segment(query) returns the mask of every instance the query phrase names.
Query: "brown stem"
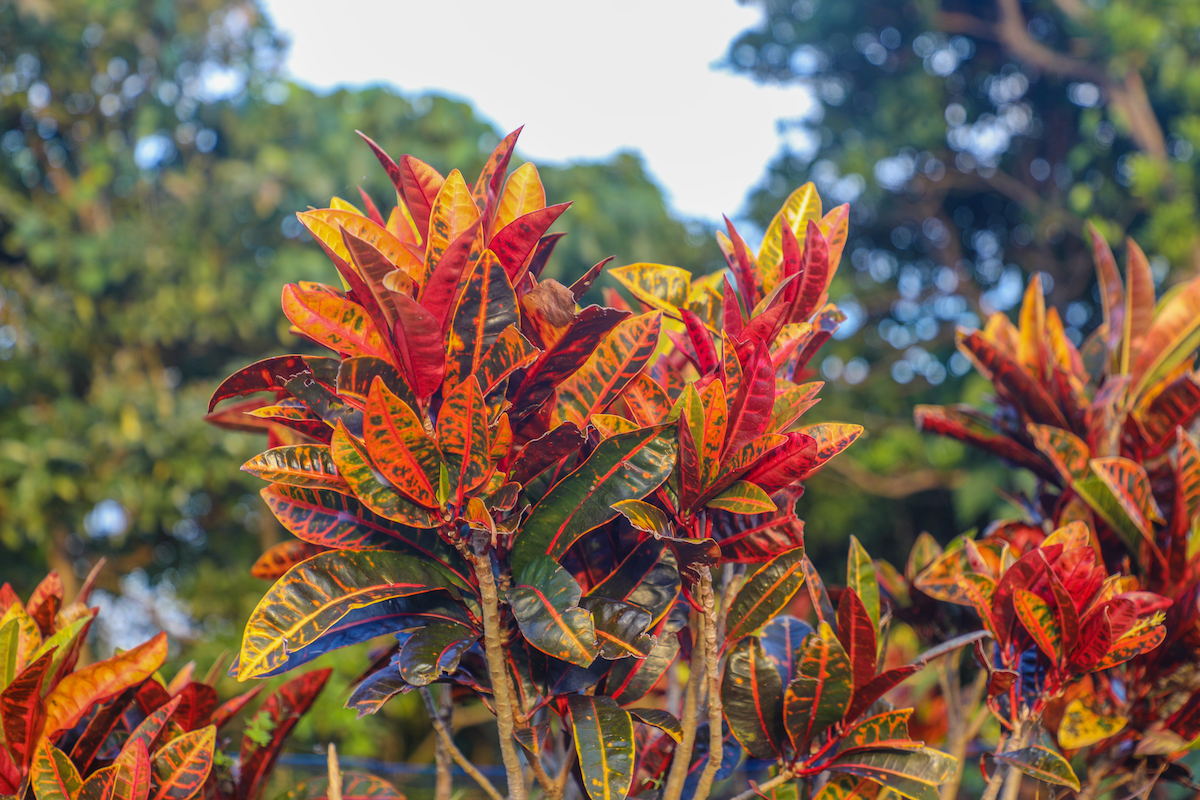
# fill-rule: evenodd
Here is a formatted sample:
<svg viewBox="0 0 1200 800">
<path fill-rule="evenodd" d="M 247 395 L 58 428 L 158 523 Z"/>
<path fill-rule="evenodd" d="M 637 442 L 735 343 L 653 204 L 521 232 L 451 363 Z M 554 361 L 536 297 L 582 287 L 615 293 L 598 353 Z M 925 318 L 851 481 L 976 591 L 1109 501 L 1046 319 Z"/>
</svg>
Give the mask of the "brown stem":
<svg viewBox="0 0 1200 800">
<path fill-rule="evenodd" d="M 970 742 L 974 739 L 989 713 L 986 707 L 979 707 L 986 687 L 987 675 L 986 670 L 980 670 L 965 701 L 960 695 L 955 701 L 956 711 L 948 738 L 948 752 L 956 761 L 956 767 L 950 780 L 941 787 L 941 800 L 954 800 L 958 794 L 965 768 L 965 755 Z M 976 712 L 972 718 L 967 717 L 974 708 Z"/>
<path fill-rule="evenodd" d="M 697 711 L 697 699 L 701 685 L 704 680 L 704 648 L 700 646 L 699 639 L 703 636 L 704 620 L 703 615 L 696 615 L 696 622 L 688 680 L 685 691 L 682 720 L 683 733 L 681 741 L 676 747 L 662 798 L 662 800 L 680 800 L 691 761 L 698 726 Z"/>
<path fill-rule="evenodd" d="M 527 796 L 522 765 L 514 737 L 515 721 L 515 712 L 512 687 L 509 678 L 503 647 L 503 637 L 497 589 L 490 558 L 487 554 L 475 554 L 472 558 L 479 587 L 483 609 L 485 649 L 496 711 L 501 753 L 507 777 L 509 800 L 525 800 Z"/>
<path fill-rule="evenodd" d="M 701 774 L 694 796 L 694 800 L 707 800 L 715 776 L 721 765 L 723 753 L 722 705 L 720 695 L 720 674 L 718 668 L 717 613 L 711 573 L 702 576 L 699 586 L 704 618 L 704 644 L 705 666 L 708 688 L 709 750 L 708 760 Z"/>
<path fill-rule="evenodd" d="M 755 800 L 761 795 L 785 783 L 794 777 L 793 773 L 788 769 L 784 769 L 776 776 L 761 784 L 754 785 L 747 791 L 735 796 L 732 800 Z"/>
<path fill-rule="evenodd" d="M 491 800 L 505 800 L 490 781 L 469 761 L 453 742 L 452 738 L 434 703 L 432 696 L 427 687 L 421 687 L 420 692 L 430 717 L 431 722 L 437 735 L 454 762 L 458 764 L 488 795 Z"/>
<path fill-rule="evenodd" d="M 1021 775 L 1019 771 L 1001 762 L 996 762 L 995 769 L 980 800 L 996 800 L 1000 795 L 1000 789 L 1004 788 L 1004 800 L 1013 800 L 1019 790 Z M 1006 753 L 1018 750 L 1026 745 L 1028 734 L 1024 728 L 1028 727 L 1032 729 L 1033 725 L 1023 726 L 1019 720 L 1014 730 L 1006 742 L 1002 744 L 1002 752 Z"/>
<path fill-rule="evenodd" d="M 550 800 L 557 800 L 562 795 L 558 792 L 556 781 L 549 776 L 541 762 L 540 755 L 536 756 L 531 755 L 528 759 L 534 777 L 542 789 L 544 796 Z"/>
<path fill-rule="evenodd" d="M 451 770 L 452 756 L 443 739 L 440 735 L 436 740 L 435 759 L 436 772 L 435 789 L 435 800 L 450 800 L 452 793 L 452 775 Z M 445 728 L 452 711 L 451 691 L 449 686 L 443 686 L 440 692 L 438 709 L 430 709 L 431 716 L 435 714 Z"/>
<path fill-rule="evenodd" d="M 577 750 L 573 747 L 569 747 L 564 759 L 563 765 L 555 781 L 555 796 L 561 798 L 565 791 L 566 786 L 577 760 Z"/>
</svg>

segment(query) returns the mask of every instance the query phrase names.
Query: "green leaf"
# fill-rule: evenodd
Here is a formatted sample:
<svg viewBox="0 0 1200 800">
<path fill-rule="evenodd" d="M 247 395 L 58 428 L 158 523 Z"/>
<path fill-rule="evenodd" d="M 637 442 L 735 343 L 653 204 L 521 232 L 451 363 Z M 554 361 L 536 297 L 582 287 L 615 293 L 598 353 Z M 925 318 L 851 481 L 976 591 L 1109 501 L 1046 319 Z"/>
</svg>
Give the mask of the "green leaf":
<svg viewBox="0 0 1200 800">
<path fill-rule="evenodd" d="M 645 658 L 655 645 L 655 639 L 646 633 L 653 620 L 649 611 L 635 604 L 603 597 L 589 596 L 581 600 L 581 605 L 591 612 L 595 631 L 600 650 L 599 655 L 605 659 L 616 660 L 628 657 Z"/>
<path fill-rule="evenodd" d="M 867 552 L 855 537 L 851 534 L 847 566 L 847 586 L 854 589 L 866 610 L 874 627 L 878 628 L 880 616 L 880 598 L 875 566 Z"/>
<path fill-rule="evenodd" d="M 631 715 L 609 697 L 569 695 L 568 700 L 575 744 L 584 785 L 590 800 L 624 800 L 632 784 L 635 748 Z"/>
<path fill-rule="evenodd" d="M 1061 754 L 1042 746 L 1032 746 L 1015 751 L 995 755 L 996 760 L 1006 763 L 1023 773 L 1043 782 L 1070 787 L 1076 791 L 1080 791 L 1080 782 L 1070 765 Z"/>
<path fill-rule="evenodd" d="M 579 606 L 582 594 L 580 586 L 571 575 L 549 556 L 540 556 L 525 566 L 520 575 L 520 583 L 509 591 L 508 599 L 519 627 L 529 643 L 546 654 L 583 667 L 589 666 L 599 654 L 599 648 L 591 614 Z"/>
<path fill-rule="evenodd" d="M 678 718 L 664 710 L 648 708 L 628 709 L 634 719 L 657 728 L 668 734 L 677 743 L 682 742 L 683 732 L 682 725 Z"/>
<path fill-rule="evenodd" d="M 910 800 L 939 800 L 938 787 L 950 778 L 954 771 L 957 760 L 931 748 L 920 748 L 915 750 L 898 750 L 886 749 L 851 752 L 834 760 L 828 767 L 832 770 L 870 779 Z"/>
<path fill-rule="evenodd" d="M 67 755 L 56 747 L 47 739 L 43 739 L 35 751 L 29 775 L 31 785 L 37 800 L 74 800 L 82 785 L 82 780 L 76 768 Z"/>
<path fill-rule="evenodd" d="M 347 551 L 324 552 L 292 568 L 262 598 L 250 616 L 243 637 L 238 676 L 242 680 L 268 673 L 286 661 L 288 653 L 296 651 L 315 641 L 350 611 L 390 599 L 441 590 L 453 591 L 454 585 L 450 576 L 435 564 L 413 556 L 386 551 Z"/>
<path fill-rule="evenodd" d="M 18 653 L 20 648 L 20 630 L 19 621 L 14 618 L 0 626 L 0 692 L 15 679 L 17 672 Z"/>
<path fill-rule="evenodd" d="M 786 735 L 782 723 L 783 695 L 784 688 L 780 674 L 770 659 L 757 637 L 747 636 L 738 641 L 727 657 L 721 688 L 721 697 L 724 714 L 730 730 L 741 745 L 755 758 L 772 759 L 780 756 Z"/>
<path fill-rule="evenodd" d="M 424 686 L 446 674 L 451 674 L 456 670 L 461 656 L 479 637 L 479 632 L 459 623 L 440 620 L 431 622 L 418 629 L 404 643 L 398 658 L 399 673 L 406 683 L 416 686 Z"/>
<path fill-rule="evenodd" d="M 801 657 L 796 666 L 794 678 L 785 690 L 783 714 L 785 726 L 796 750 L 802 752 L 805 745 L 834 723 L 841 719 L 849 706 L 853 691 L 853 679 L 849 659 L 828 623 L 821 623 L 818 633 L 806 637 Z"/>
<path fill-rule="evenodd" d="M 731 605 L 728 618 L 733 624 L 728 626 L 726 641 L 734 641 L 760 628 L 785 608 L 804 583 L 804 547 L 800 546 L 784 552 L 765 564 L 748 578 Z"/>
<path fill-rule="evenodd" d="M 673 529 L 664 511 L 657 507 L 642 500 L 623 500 L 613 504 L 613 507 L 629 520 L 632 525 L 640 530 L 660 536 L 673 536 Z"/>
<path fill-rule="evenodd" d="M 664 482 L 674 466 L 674 431 L 662 426 L 614 436 L 601 442 L 587 459 L 571 473 L 556 483 L 534 507 L 516 540 L 512 555 L 512 570 L 519 577 L 526 565 L 539 555 L 562 556 L 580 536 L 614 518 L 619 512 L 613 505 L 622 500 L 644 498 Z"/>
<path fill-rule="evenodd" d="M 707 507 L 720 509 L 739 514 L 755 514 L 771 512 L 777 510 L 776 505 L 765 491 L 755 484 L 745 481 L 737 481 L 722 493 L 705 503 Z"/>
</svg>

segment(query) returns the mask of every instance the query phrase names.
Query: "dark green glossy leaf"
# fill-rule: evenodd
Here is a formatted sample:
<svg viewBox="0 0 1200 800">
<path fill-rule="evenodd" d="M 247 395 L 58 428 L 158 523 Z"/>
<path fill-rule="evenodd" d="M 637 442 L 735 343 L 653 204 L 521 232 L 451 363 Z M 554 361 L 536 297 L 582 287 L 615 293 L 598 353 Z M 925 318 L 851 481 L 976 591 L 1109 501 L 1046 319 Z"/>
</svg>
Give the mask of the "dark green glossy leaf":
<svg viewBox="0 0 1200 800">
<path fill-rule="evenodd" d="M 574 739 L 584 786 L 591 800 L 624 800 L 632 784 L 635 748 L 631 715 L 609 697 L 596 697 L 573 695 L 568 697 Z"/>
<path fill-rule="evenodd" d="M 661 679 L 678 655 L 680 646 L 675 633 L 663 633 L 658 636 L 658 641 L 645 659 L 622 659 L 612 665 L 606 680 L 606 692 L 618 702 L 624 705 L 637 702 L 644 698 Z"/>
<path fill-rule="evenodd" d="M 668 734 L 677 743 L 682 741 L 683 731 L 682 725 L 678 718 L 666 711 L 658 709 L 643 708 L 629 709 L 630 715 L 636 720 L 657 728 Z"/>
<path fill-rule="evenodd" d="M 721 686 L 721 697 L 725 718 L 731 732 L 753 758 L 774 759 L 781 754 L 786 736 L 782 723 L 783 700 L 783 683 L 779 672 L 756 637 L 748 636 L 740 640 L 729 653 Z"/>
<path fill-rule="evenodd" d="M 591 612 L 596 636 L 599 646 L 599 655 L 605 659 L 616 660 L 628 657 L 645 658 L 654 648 L 655 640 L 646 632 L 652 623 L 652 616 L 646 609 L 631 603 L 595 596 L 590 596 L 581 600 L 581 605 Z"/>
<path fill-rule="evenodd" d="M 656 622 L 667 612 L 678 596 L 681 588 L 681 581 L 675 554 L 664 542 L 648 538 L 636 546 L 602 582 L 593 587 L 587 594 L 591 597 L 603 597 L 635 604 L 649 611 Z"/>
<path fill-rule="evenodd" d="M 642 499 L 665 481 L 674 465 L 674 433 L 662 426 L 617 435 L 603 441 L 581 465 L 553 486 L 533 509 L 516 541 L 512 556 L 513 573 L 519 576 L 527 564 L 539 555 L 547 554 L 555 558 L 561 557 L 580 536 L 614 518 L 619 513 L 612 505 L 621 500 Z"/>
<path fill-rule="evenodd" d="M 1023 773 L 1043 782 L 1070 787 L 1076 791 L 1080 790 L 1080 781 L 1065 758 L 1057 752 L 1041 746 L 1032 746 L 1015 751 L 996 755 L 996 760 L 1010 765 Z"/>
<path fill-rule="evenodd" d="M 956 762 L 953 758 L 930 748 L 921 748 L 916 750 L 894 750 L 884 749 L 853 752 L 834 760 L 830 765 L 830 769 L 873 780 L 910 800 L 939 800 L 938 787 L 953 775 Z"/>
<path fill-rule="evenodd" d="M 542 555 L 529 563 L 520 574 L 520 583 L 509 590 L 508 597 L 514 615 L 522 632 L 531 645 L 551 656 L 584 667 L 589 666 L 598 654 L 599 648 L 591 614 L 580 606 L 582 591 L 575 579 L 553 559 Z"/>
<path fill-rule="evenodd" d="M 758 629 L 783 610 L 801 587 L 805 579 L 802 563 L 804 559 L 803 546 L 786 551 L 765 564 L 748 578 L 731 605 L 728 617 L 729 623 L 725 641 L 734 641 Z"/>
<path fill-rule="evenodd" d="M 479 632 L 463 625 L 444 621 L 430 623 L 420 628 L 403 644 L 398 660 L 400 675 L 409 684 L 419 686 L 427 685 L 444 674 L 451 674 L 456 670 L 461 656 L 479 637 Z"/>
</svg>

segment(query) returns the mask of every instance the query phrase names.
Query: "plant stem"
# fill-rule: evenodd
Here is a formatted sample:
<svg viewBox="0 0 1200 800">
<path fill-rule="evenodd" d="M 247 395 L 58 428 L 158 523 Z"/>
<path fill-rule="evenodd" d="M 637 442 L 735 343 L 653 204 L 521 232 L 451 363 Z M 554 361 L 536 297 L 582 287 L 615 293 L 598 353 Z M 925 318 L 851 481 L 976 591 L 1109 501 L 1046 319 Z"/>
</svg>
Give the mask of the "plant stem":
<svg viewBox="0 0 1200 800">
<path fill-rule="evenodd" d="M 666 785 L 661 800 L 680 800 L 691 761 L 698 726 L 697 711 L 697 700 L 701 683 L 704 681 L 704 650 L 699 641 L 704 631 L 704 615 L 697 615 L 689 672 L 685 693 L 682 718 L 683 734 L 681 742 L 676 746 Z"/>
<path fill-rule="evenodd" d="M 970 742 L 974 739 L 989 713 L 986 707 L 979 707 L 986 687 L 987 675 L 986 670 L 980 670 L 971 688 L 968 698 L 964 701 L 961 695 L 957 697 L 955 703 L 956 708 L 950 732 L 948 753 L 956 759 L 956 767 L 950 780 L 941 787 L 941 800 L 955 800 L 958 794 L 965 768 L 965 755 Z M 975 709 L 975 714 L 968 719 L 968 715 Z"/>
<path fill-rule="evenodd" d="M 718 669 L 717 610 L 711 574 L 704 574 L 699 585 L 701 601 L 703 608 L 705 669 L 708 686 L 709 749 L 708 760 L 697 784 L 694 800 L 707 800 L 714 779 L 721 766 L 724 744 L 722 720 L 722 705 L 720 695 L 720 674 Z"/>
<path fill-rule="evenodd" d="M 451 770 L 452 756 L 443 738 L 439 736 L 436 741 L 435 760 L 436 769 L 435 800 L 450 800 L 452 792 L 452 777 Z M 443 686 L 440 692 L 438 709 L 430 711 L 431 715 L 436 713 L 438 721 L 445 727 L 452 711 L 451 695 L 450 686 Z"/>
<path fill-rule="evenodd" d="M 577 752 L 574 746 L 570 746 L 565 756 L 562 768 L 555 782 L 555 796 L 561 798 L 565 791 L 566 786 L 577 760 Z"/>
<path fill-rule="evenodd" d="M 491 800 L 505 800 L 492 784 L 465 756 L 455 745 L 449 732 L 434 703 L 432 696 L 427 687 L 420 687 L 420 692 L 430 717 L 431 722 L 439 739 L 452 759 L 486 792 Z"/>
<path fill-rule="evenodd" d="M 485 647 L 495 706 L 502 759 L 506 771 L 509 796 L 509 800 L 526 800 L 527 795 L 524 782 L 524 773 L 514 737 L 515 717 L 512 688 L 510 682 L 503 649 L 503 638 L 497 590 L 490 557 L 485 553 L 474 555 L 472 560 L 479 585 L 484 616 L 484 629 Z"/>
<path fill-rule="evenodd" d="M 327 792 L 327 800 L 342 800 L 342 777 L 335 744 L 330 743 L 327 752 L 328 781 Z"/>
<path fill-rule="evenodd" d="M 755 800 L 760 794 L 771 790 L 791 780 L 794 776 L 790 769 L 784 769 L 775 777 L 770 779 L 762 784 L 758 784 L 745 792 L 732 798 L 732 800 Z"/>
<path fill-rule="evenodd" d="M 1020 771 L 1012 768 L 1007 764 L 997 761 L 996 768 L 991 777 L 981 800 L 997 800 L 1003 787 L 1005 800 L 1015 800 L 1019 791 L 1021 776 Z M 1019 718 L 1012 733 L 1002 747 L 1002 753 L 1012 752 L 1020 749 L 1025 746 L 1027 735 Z"/>
<path fill-rule="evenodd" d="M 532 756 L 527 759 L 530 764 L 532 772 L 538 784 L 541 786 L 544 796 L 550 800 L 557 800 L 561 795 L 558 791 L 556 783 L 548 774 L 541 762 L 540 755 Z"/>
</svg>

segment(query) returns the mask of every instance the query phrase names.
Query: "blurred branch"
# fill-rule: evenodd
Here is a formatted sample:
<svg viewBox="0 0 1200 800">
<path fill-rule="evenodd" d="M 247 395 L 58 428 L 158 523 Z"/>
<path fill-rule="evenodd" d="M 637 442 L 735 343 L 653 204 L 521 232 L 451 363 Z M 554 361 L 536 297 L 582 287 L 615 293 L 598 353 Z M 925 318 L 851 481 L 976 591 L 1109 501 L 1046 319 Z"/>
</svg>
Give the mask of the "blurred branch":
<svg viewBox="0 0 1200 800">
<path fill-rule="evenodd" d="M 849 458 L 831 460 L 826 467 L 849 481 L 860 489 L 872 495 L 894 499 L 900 499 L 922 492 L 934 490 L 952 490 L 962 485 L 967 477 L 966 471 L 960 470 L 945 471 L 928 468 L 909 470 L 897 475 L 879 475 L 871 472 Z"/>
<path fill-rule="evenodd" d="M 1139 149 L 1157 160 L 1166 161 L 1167 155 L 1165 136 L 1151 106 L 1141 75 L 1134 69 L 1129 69 L 1121 80 L 1111 77 L 1103 67 L 1056 51 L 1035 40 L 1029 33 L 1026 19 L 1020 7 L 1020 0 L 995 0 L 999 18 L 994 22 L 964 12 L 943 12 L 938 17 L 939 24 L 945 32 L 966 34 L 998 43 L 1019 60 L 1048 74 L 1094 83 L 1103 88 L 1112 107 L 1122 115 L 1129 127 L 1131 137 Z M 1065 13 L 1075 16 L 1064 6 Z M 1065 6 L 1077 5 L 1068 1 Z"/>
</svg>

